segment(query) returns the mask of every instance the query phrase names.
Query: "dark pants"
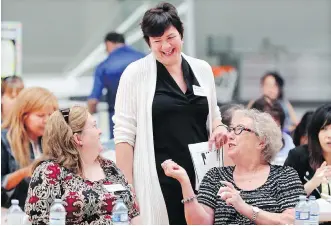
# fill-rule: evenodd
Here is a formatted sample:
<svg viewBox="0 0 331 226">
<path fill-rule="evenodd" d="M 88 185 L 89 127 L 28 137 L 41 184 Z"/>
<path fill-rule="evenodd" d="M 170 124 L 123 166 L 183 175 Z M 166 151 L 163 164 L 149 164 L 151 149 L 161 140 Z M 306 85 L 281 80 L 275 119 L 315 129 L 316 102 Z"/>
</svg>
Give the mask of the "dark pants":
<svg viewBox="0 0 331 226">
<path fill-rule="evenodd" d="M 165 201 L 168 214 L 169 222 L 170 225 L 187 225 L 184 212 L 184 206 L 181 202 L 182 198 L 182 192 L 180 184 L 177 181 L 177 184 L 162 184 L 161 182 L 161 188 Z"/>
</svg>

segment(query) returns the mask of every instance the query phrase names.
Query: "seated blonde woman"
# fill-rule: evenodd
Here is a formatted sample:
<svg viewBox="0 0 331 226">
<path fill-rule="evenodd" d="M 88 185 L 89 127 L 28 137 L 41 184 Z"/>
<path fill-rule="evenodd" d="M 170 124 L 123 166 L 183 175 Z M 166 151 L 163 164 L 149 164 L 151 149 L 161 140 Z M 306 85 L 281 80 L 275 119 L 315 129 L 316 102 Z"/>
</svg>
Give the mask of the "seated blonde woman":
<svg viewBox="0 0 331 226">
<path fill-rule="evenodd" d="M 57 99 L 49 90 L 39 87 L 33 87 L 22 90 L 16 99 L 17 99 L 12 108 L 12 111 L 8 118 L 2 123 L 1 138 L 1 206 L 7 208 L 11 207 L 11 199 L 18 199 L 21 207 L 24 208 L 31 172 L 32 162 L 41 155 L 42 151 L 41 144 L 41 138 L 43 135 L 46 122 L 49 117 L 54 111 L 58 109 L 58 104 Z"/>
<path fill-rule="evenodd" d="M 31 224 L 49 224 L 49 217 L 50 207 L 55 199 L 62 199 L 67 213 L 66 218 L 66 224 L 112 224 L 112 210 L 117 199 L 122 198 L 129 211 L 129 216 L 130 220 L 137 219 L 139 212 L 135 197 L 122 173 L 111 160 L 103 159 L 100 155 L 102 148 L 100 140 L 101 131 L 97 126 L 95 120 L 85 107 L 76 106 L 74 107 L 54 112 L 49 119 L 45 129 L 45 133 L 43 137 L 43 156 L 36 164 L 29 188 L 26 202 L 25 211 L 30 218 Z M 123 189 L 108 190 L 110 185 L 116 185 Z"/>
<path fill-rule="evenodd" d="M 170 160 L 166 160 L 162 165 L 166 175 L 178 180 L 182 188 L 183 200 L 186 220 L 188 224 L 200 224 L 204 225 L 219 224 L 294 224 L 294 208 L 299 199 L 299 195 L 305 195 L 304 189 L 296 171 L 292 167 L 287 167 L 271 165 L 270 162 L 282 146 L 281 133 L 276 123 L 269 114 L 260 112 L 256 110 L 252 109 L 250 110 L 236 110 L 234 113 L 228 135 L 228 154 L 235 164 L 235 166 L 212 168 L 205 176 L 199 188 L 198 196 L 195 196 L 185 170 L 181 166 Z"/>
</svg>

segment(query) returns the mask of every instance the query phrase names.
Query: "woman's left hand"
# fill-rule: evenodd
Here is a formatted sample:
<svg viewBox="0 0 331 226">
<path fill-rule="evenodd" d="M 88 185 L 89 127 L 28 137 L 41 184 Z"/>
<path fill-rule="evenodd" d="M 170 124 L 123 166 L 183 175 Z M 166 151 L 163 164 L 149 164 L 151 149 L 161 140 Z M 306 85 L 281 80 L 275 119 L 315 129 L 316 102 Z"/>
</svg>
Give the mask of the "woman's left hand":
<svg viewBox="0 0 331 226">
<path fill-rule="evenodd" d="M 231 183 L 225 181 L 221 181 L 222 184 L 226 185 L 226 187 L 221 187 L 217 195 L 221 197 L 221 199 L 225 201 L 227 205 L 230 205 L 234 207 L 238 212 L 242 212 L 243 209 L 247 207 L 248 204 L 242 199 L 240 195 L 240 191 L 237 191 Z"/>
<path fill-rule="evenodd" d="M 220 149 L 223 145 L 227 143 L 228 139 L 228 131 L 226 127 L 224 126 L 220 126 L 215 129 L 210 137 L 209 142 L 209 149 L 212 149 L 212 145 L 215 144 L 216 149 Z"/>
</svg>

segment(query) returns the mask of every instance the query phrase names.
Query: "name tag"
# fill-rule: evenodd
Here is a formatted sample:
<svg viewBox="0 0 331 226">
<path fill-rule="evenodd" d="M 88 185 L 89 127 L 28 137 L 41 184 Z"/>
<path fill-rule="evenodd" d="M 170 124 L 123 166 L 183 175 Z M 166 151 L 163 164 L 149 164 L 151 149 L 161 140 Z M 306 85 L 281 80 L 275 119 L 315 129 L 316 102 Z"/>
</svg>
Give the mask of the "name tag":
<svg viewBox="0 0 331 226">
<path fill-rule="evenodd" d="M 107 191 L 112 193 L 120 191 L 126 191 L 127 189 L 121 184 L 112 184 L 110 185 L 103 185 L 104 187 Z"/>
<path fill-rule="evenodd" d="M 196 96 L 206 96 L 205 90 L 201 87 L 193 85 L 193 91 Z"/>
</svg>

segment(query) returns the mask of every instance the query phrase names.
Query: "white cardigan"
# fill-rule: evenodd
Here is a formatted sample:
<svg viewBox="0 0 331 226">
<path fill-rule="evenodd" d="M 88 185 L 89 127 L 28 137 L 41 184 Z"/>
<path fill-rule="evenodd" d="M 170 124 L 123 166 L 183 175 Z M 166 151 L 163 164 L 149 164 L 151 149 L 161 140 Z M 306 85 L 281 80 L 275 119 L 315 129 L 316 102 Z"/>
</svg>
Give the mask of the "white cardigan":
<svg viewBox="0 0 331 226">
<path fill-rule="evenodd" d="M 122 74 L 117 93 L 115 107 L 115 115 L 113 116 L 114 126 L 114 136 L 115 144 L 125 142 L 134 147 L 133 180 L 141 215 L 141 224 L 165 225 L 169 223 L 166 207 L 159 182 L 156 169 L 153 138 L 152 121 L 152 104 L 155 92 L 157 72 L 156 59 L 152 53 L 137 61 L 130 64 Z M 220 111 L 217 105 L 214 78 L 210 65 L 205 61 L 190 57 L 182 54 L 189 64 L 193 71 L 200 85 L 204 90 L 207 96 L 209 107 L 209 114 L 206 124 L 209 129 L 209 135 L 212 131 L 212 121 L 217 118 L 221 119 Z"/>
</svg>

